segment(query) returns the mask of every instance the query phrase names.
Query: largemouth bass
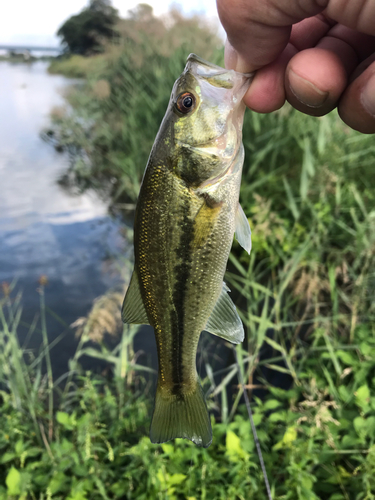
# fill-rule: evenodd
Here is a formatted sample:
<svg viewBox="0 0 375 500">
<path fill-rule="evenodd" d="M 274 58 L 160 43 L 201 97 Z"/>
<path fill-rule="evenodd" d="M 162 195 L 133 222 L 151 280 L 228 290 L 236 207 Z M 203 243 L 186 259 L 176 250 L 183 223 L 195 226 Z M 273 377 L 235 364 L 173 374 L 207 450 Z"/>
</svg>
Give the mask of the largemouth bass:
<svg viewBox="0 0 375 500">
<path fill-rule="evenodd" d="M 196 368 L 196 352 L 201 331 L 205 330 L 234 343 L 240 343 L 244 337 L 243 326 L 223 279 L 234 233 L 242 246 L 250 253 L 251 233 L 247 218 L 239 204 L 239 192 L 244 154 L 242 142 L 242 126 L 245 106 L 241 101 L 251 81 L 251 76 L 225 70 L 190 54 L 185 69 L 174 85 L 169 104 L 152 149 L 143 179 L 135 214 L 134 235 L 135 267 L 122 309 L 123 321 L 127 323 L 152 325 L 155 333 L 159 365 L 155 404 L 150 431 L 151 442 L 160 443 L 178 437 L 186 438 L 201 446 L 208 447 L 212 440 L 212 430 L 203 392 L 198 380 Z"/>
</svg>

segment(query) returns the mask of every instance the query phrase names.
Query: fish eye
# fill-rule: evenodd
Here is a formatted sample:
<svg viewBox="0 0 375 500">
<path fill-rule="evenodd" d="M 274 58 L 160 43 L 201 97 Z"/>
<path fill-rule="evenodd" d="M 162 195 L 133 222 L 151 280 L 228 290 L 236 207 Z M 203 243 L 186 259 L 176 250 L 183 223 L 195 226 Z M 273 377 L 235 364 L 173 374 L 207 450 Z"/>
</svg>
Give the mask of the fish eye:
<svg viewBox="0 0 375 500">
<path fill-rule="evenodd" d="M 177 99 L 177 100 L 176 104 L 177 108 L 181 113 L 186 114 L 194 109 L 196 102 L 196 100 L 195 95 L 189 92 L 185 92 L 180 95 Z"/>
</svg>

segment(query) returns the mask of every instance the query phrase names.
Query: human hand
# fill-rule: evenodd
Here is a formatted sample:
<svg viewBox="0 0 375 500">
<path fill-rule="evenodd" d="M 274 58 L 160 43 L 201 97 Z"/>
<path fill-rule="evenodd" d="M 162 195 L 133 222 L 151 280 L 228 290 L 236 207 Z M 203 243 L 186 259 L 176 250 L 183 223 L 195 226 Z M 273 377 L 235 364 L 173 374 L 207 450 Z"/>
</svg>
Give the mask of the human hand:
<svg viewBox="0 0 375 500">
<path fill-rule="evenodd" d="M 217 0 L 218 14 L 228 37 L 225 50 L 225 61 L 228 68 L 244 72 L 258 70 L 243 102 L 250 108 L 263 114 L 280 108 L 287 99 L 293 107 L 307 114 L 318 116 L 326 114 L 337 106 L 342 120 L 352 128 L 364 133 L 375 133 L 375 0 Z"/>
</svg>

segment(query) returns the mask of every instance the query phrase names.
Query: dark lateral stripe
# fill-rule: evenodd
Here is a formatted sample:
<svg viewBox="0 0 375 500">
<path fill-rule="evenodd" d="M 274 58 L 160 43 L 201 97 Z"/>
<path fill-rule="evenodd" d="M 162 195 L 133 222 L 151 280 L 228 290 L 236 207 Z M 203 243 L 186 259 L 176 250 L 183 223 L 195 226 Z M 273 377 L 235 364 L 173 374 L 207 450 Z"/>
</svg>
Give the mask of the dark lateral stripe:
<svg viewBox="0 0 375 500">
<path fill-rule="evenodd" d="M 181 234 L 179 245 L 176 251 L 176 255 L 177 259 L 181 259 L 181 263 L 175 266 L 174 271 L 176 281 L 173 292 L 173 302 L 176 310 L 171 311 L 172 355 L 172 367 L 173 393 L 177 395 L 181 395 L 181 391 L 183 379 L 183 342 L 184 330 L 185 308 L 185 301 L 192 262 L 192 245 L 194 237 L 194 221 L 189 217 L 190 213 L 190 204 L 187 197 L 182 208 Z"/>
</svg>

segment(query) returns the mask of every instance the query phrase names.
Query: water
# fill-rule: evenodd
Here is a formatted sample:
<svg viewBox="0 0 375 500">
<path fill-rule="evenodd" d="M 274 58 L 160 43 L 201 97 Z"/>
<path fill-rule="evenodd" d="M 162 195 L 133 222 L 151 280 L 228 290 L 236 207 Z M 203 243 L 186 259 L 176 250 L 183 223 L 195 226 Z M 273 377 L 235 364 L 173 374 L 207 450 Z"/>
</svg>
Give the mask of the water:
<svg viewBox="0 0 375 500">
<path fill-rule="evenodd" d="M 0 62 L 0 283 L 17 279 L 16 289 L 23 292 L 23 322 L 30 323 L 39 309 L 38 279 L 42 275 L 47 275 L 46 304 L 67 326 L 88 312 L 95 298 L 120 281 L 119 274 L 110 264 L 112 256 L 123 253 L 127 246 L 121 234 L 121 225 L 107 216 L 107 204 L 92 192 L 76 195 L 69 193 L 57 184 L 56 180 L 68 167 L 68 159 L 40 138 L 40 132 L 49 122 L 49 113 L 54 106 L 64 105 L 62 93 L 72 84 L 72 80 L 47 74 L 47 63 L 19 64 Z M 50 315 L 48 319 L 48 328 L 50 340 L 65 331 L 64 339 L 51 352 L 54 370 L 57 375 L 67 370 L 67 359 L 74 353 L 75 343 L 73 332 Z M 41 341 L 37 331 L 33 342 Z M 21 338 L 26 332 L 25 326 L 20 332 Z"/>
</svg>

